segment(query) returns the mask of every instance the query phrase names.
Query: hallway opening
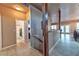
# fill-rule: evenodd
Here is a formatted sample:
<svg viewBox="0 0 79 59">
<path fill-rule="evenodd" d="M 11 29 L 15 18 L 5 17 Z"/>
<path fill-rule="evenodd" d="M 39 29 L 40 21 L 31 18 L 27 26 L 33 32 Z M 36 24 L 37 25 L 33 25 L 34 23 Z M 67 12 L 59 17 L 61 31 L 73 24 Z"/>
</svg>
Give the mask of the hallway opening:
<svg viewBox="0 0 79 59">
<path fill-rule="evenodd" d="M 16 43 L 19 43 L 24 42 L 25 38 L 24 40 L 24 21 L 22 20 L 16 20 Z"/>
<path fill-rule="evenodd" d="M 49 17 L 49 23 L 48 21 L 49 25 L 49 29 L 50 28 L 48 32 L 49 38 L 48 37 L 49 43 L 48 42 L 49 47 L 49 55 L 52 56 L 79 56 L 79 19 L 78 21 L 79 17 L 79 10 L 78 12 L 79 8 L 79 4 L 75 3 L 71 4 L 69 3 L 67 4 L 62 3 L 58 4 L 48 4 L 49 8 L 48 7 Z M 74 34 L 75 32 L 76 30 L 76 34 Z M 75 38 L 74 37 L 76 37 L 76 41 Z"/>
</svg>

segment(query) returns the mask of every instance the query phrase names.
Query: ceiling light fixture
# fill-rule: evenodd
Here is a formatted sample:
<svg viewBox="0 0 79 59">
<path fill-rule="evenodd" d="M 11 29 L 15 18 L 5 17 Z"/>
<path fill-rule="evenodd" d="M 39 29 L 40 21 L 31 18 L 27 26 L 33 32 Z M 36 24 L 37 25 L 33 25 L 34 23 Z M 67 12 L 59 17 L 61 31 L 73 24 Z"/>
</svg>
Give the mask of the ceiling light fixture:
<svg viewBox="0 0 79 59">
<path fill-rule="evenodd" d="M 17 6 L 16 6 L 16 10 L 22 10 Z"/>
</svg>

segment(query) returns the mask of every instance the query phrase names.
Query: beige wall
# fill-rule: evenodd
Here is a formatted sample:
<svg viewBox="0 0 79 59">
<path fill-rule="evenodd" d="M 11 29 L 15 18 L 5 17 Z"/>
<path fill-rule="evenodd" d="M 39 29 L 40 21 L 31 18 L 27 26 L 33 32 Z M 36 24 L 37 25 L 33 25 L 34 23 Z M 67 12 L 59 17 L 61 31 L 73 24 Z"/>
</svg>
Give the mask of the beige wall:
<svg viewBox="0 0 79 59">
<path fill-rule="evenodd" d="M 2 47 L 6 47 L 10 45 L 12 45 L 16 43 L 16 26 L 15 19 L 11 17 L 2 16 L 2 34 L 3 32 L 2 36 L 3 34 L 2 38 L 3 36 L 2 43 Z"/>
<path fill-rule="evenodd" d="M 12 17 L 16 19 L 25 20 L 26 19 L 26 15 L 23 13 L 16 10 L 12 9 L 11 8 L 0 5 L 0 11 L 1 15 L 5 16 Z"/>
<path fill-rule="evenodd" d="M 2 19 L 1 17 L 2 23 L 2 46 L 3 48 L 11 45 L 16 44 L 16 24 L 15 20 L 25 20 L 26 19 L 26 15 L 18 11 L 8 8 L 4 6 L 0 5 L 0 11 L 1 15 Z"/>
<path fill-rule="evenodd" d="M 0 50 L 2 47 L 2 38 L 1 27 L 1 14 L 0 16 Z"/>
</svg>

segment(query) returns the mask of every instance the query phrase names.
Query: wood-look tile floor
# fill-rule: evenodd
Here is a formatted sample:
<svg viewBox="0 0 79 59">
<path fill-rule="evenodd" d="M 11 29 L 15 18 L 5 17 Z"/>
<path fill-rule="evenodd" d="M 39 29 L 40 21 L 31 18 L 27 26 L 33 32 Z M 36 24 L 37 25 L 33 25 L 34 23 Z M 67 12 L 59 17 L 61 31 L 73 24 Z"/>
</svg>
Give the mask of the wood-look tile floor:
<svg viewBox="0 0 79 59">
<path fill-rule="evenodd" d="M 30 47 L 23 43 L 21 43 L 17 44 L 17 45 L 4 50 L 1 50 L 0 52 L 0 56 L 42 56 L 42 54 L 38 51 L 37 50 Z"/>
</svg>

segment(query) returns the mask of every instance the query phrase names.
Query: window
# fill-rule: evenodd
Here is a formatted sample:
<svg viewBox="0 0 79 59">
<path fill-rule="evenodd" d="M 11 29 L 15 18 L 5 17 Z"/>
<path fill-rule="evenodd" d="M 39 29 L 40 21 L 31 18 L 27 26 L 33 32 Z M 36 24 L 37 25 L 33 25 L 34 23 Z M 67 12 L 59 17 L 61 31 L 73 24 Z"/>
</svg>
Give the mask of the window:
<svg viewBox="0 0 79 59">
<path fill-rule="evenodd" d="M 53 25 L 52 24 L 51 29 L 55 29 L 56 31 L 56 28 L 57 30 L 56 25 Z"/>
<path fill-rule="evenodd" d="M 68 41 L 70 40 L 70 26 L 68 25 L 62 25 L 61 28 L 62 32 L 61 33 L 61 38 L 63 42 L 64 40 L 65 38 L 67 42 Z"/>
<path fill-rule="evenodd" d="M 60 32 L 65 33 L 69 33 L 70 31 L 69 25 L 64 25 L 62 26 L 61 27 L 61 28 L 62 31 Z"/>
<path fill-rule="evenodd" d="M 79 29 L 79 23 L 77 23 L 77 25 L 76 29 Z"/>
<path fill-rule="evenodd" d="M 64 32 L 64 26 L 61 26 L 61 32 Z"/>
<path fill-rule="evenodd" d="M 66 25 L 65 28 L 66 33 L 69 33 L 69 25 Z"/>
</svg>

